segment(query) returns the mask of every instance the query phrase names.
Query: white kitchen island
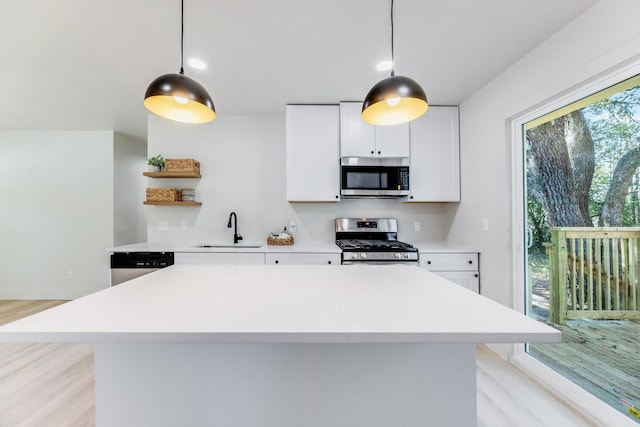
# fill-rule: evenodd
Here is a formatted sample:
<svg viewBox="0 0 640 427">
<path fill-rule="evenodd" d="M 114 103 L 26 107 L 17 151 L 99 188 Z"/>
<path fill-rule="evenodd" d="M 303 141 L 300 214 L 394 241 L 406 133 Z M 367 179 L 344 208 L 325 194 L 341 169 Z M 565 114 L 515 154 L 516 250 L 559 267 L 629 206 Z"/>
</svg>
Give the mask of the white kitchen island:
<svg viewBox="0 0 640 427">
<path fill-rule="evenodd" d="M 471 426 L 476 424 L 475 351 L 477 343 L 561 341 L 561 333 L 420 268 L 401 266 L 255 266 L 194 265 L 173 266 L 0 327 L 0 342 L 95 342 L 96 421 L 98 426 L 351 426 Z"/>
</svg>

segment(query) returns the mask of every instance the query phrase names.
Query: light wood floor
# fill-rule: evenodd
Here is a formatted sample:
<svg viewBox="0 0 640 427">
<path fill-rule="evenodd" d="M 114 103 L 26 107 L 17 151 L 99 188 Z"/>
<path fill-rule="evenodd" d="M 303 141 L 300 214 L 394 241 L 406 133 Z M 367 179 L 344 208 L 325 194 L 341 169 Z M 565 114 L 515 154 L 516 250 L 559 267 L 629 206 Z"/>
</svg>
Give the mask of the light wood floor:
<svg viewBox="0 0 640 427">
<path fill-rule="evenodd" d="M 0 427 L 86 427 L 95 425 L 93 365 L 93 347 L 88 344 L 10 344 L 0 343 Z M 484 346 L 479 346 L 477 367 L 478 383 L 478 427 L 553 427 L 592 426 L 573 411 L 555 399 L 540 386 L 532 381 L 525 375 L 509 365 Z M 62 303 L 63 301 L 0 301 L 0 325 Z"/>
<path fill-rule="evenodd" d="M 516 368 L 506 362 L 484 345 L 479 345 L 477 355 L 477 389 L 478 427 L 571 427 L 594 426 L 598 425 L 586 420 L 573 410 L 550 394 L 547 390 Z"/>
<path fill-rule="evenodd" d="M 93 362 L 93 347 L 89 344 L 16 344 L 0 343 L 0 426 L 4 427 L 95 426 Z M 0 325 L 63 303 L 63 301 L 0 301 Z"/>
</svg>

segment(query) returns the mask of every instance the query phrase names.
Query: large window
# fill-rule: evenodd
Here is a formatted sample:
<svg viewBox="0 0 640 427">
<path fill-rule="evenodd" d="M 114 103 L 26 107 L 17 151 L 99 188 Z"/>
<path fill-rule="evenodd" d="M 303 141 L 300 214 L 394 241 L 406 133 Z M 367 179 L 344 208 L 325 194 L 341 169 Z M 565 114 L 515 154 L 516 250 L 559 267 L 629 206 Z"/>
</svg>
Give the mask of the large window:
<svg viewBox="0 0 640 427">
<path fill-rule="evenodd" d="M 563 331 L 563 344 L 530 344 L 526 349 L 531 355 L 607 403 L 640 423 L 640 75 L 528 122 L 524 126 L 524 153 L 527 249 L 526 272 L 526 313 Z"/>
</svg>

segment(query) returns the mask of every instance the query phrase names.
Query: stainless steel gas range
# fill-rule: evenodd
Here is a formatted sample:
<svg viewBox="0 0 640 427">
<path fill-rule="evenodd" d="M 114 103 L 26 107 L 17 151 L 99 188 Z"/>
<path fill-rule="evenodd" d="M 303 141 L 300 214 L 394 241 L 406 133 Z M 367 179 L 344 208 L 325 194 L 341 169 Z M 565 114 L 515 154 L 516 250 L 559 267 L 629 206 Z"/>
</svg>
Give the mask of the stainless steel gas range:
<svg viewBox="0 0 640 427">
<path fill-rule="evenodd" d="M 342 250 L 341 259 L 342 264 L 382 264 L 419 265 L 419 257 L 418 250 L 412 245 L 397 240 L 398 225 L 397 219 L 391 218 L 337 218 L 335 221 L 336 243 Z"/>
</svg>

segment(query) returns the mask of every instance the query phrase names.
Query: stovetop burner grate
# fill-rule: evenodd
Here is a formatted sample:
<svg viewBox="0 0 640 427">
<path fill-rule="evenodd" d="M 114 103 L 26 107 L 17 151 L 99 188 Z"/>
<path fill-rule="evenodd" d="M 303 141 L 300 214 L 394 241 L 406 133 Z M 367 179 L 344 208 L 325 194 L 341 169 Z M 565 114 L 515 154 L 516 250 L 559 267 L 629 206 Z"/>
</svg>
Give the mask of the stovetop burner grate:
<svg viewBox="0 0 640 427">
<path fill-rule="evenodd" d="M 413 245 L 395 240 L 377 240 L 355 239 L 341 239 L 336 241 L 336 243 L 341 249 L 346 250 L 400 250 L 400 251 L 413 249 Z"/>
</svg>

